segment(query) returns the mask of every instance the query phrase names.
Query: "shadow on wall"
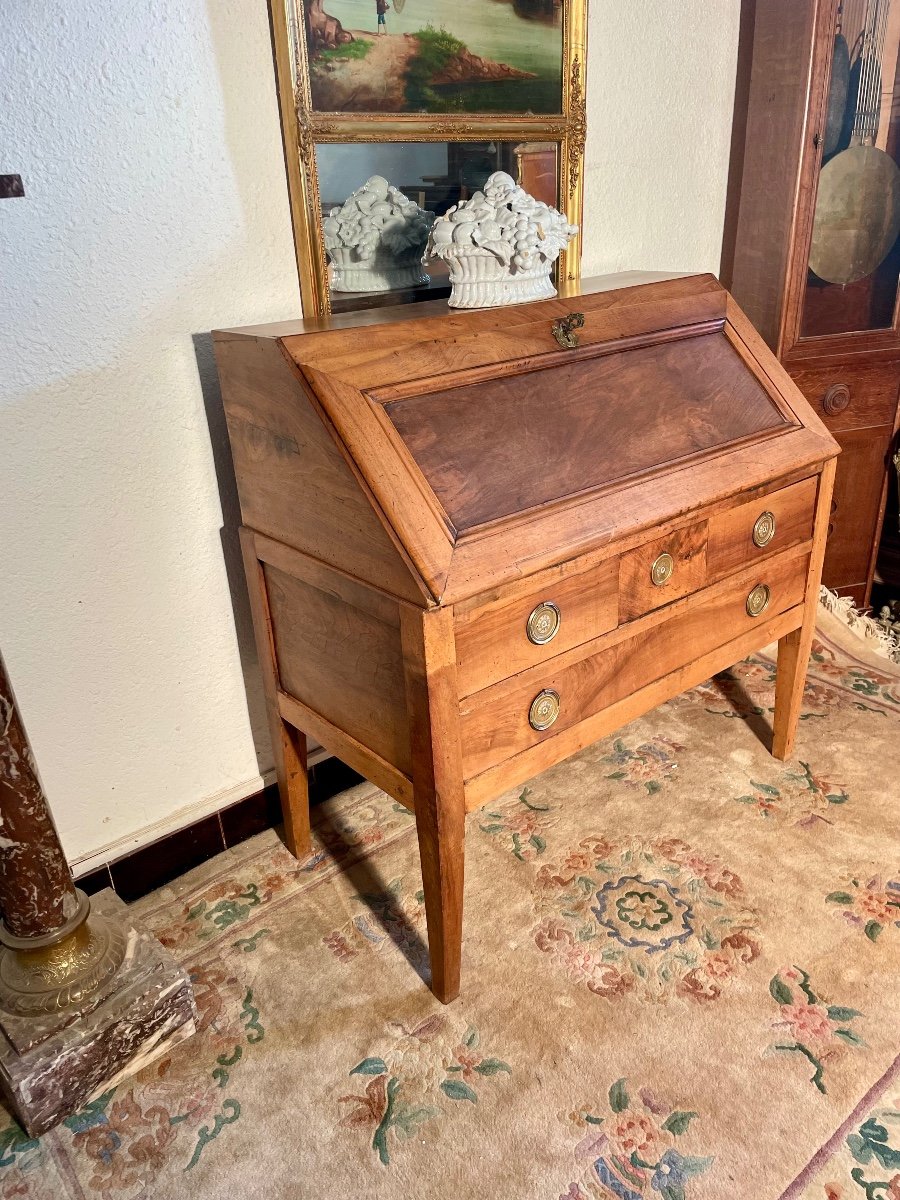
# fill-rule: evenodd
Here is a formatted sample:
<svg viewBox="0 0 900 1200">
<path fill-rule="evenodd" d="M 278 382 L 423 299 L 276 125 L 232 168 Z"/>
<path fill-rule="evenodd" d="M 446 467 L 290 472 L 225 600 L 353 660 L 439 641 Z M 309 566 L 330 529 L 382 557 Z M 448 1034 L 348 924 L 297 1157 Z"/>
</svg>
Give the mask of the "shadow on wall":
<svg viewBox="0 0 900 1200">
<path fill-rule="evenodd" d="M 241 513 L 227 426 L 215 360 L 211 333 L 197 333 L 192 336 L 218 488 L 223 522 L 220 532 L 223 557 L 234 615 L 236 636 L 245 686 L 250 723 L 258 765 L 261 773 L 271 769 L 273 761 L 271 743 L 267 733 L 267 721 L 261 677 L 255 646 L 250 606 L 239 536 Z"/>
</svg>

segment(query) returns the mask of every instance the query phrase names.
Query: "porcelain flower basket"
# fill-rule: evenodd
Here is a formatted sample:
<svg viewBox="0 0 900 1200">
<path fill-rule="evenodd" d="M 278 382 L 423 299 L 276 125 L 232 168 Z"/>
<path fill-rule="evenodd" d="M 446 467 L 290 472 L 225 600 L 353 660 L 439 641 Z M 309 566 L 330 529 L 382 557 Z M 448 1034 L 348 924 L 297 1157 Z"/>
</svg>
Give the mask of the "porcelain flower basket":
<svg viewBox="0 0 900 1200">
<path fill-rule="evenodd" d="M 489 177 L 483 191 L 475 192 L 469 200 L 453 207 L 433 224 L 425 257 L 439 258 L 447 264 L 452 285 L 449 306 L 462 308 L 480 308 L 506 305 L 553 297 L 557 294 L 550 277 L 553 264 L 578 227 L 570 225 L 562 213 L 529 195 L 507 173 L 497 172 Z"/>
<path fill-rule="evenodd" d="M 382 177 L 373 176 L 350 196 L 340 208 L 333 208 L 323 222 L 324 243 L 332 266 L 332 290 L 346 292 L 378 292 L 428 284 L 429 278 L 422 265 L 422 257 L 435 215 L 425 211 Z"/>
</svg>

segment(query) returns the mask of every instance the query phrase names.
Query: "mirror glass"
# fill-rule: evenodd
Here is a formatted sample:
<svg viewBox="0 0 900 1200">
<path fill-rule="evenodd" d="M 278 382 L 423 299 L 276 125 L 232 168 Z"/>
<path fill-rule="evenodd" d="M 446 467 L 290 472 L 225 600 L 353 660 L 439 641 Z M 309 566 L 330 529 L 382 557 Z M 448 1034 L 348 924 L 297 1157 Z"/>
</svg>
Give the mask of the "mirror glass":
<svg viewBox="0 0 900 1200">
<path fill-rule="evenodd" d="M 491 141 L 468 142 L 344 143 L 318 144 L 316 153 L 323 235 L 329 262 L 329 287 L 332 312 L 445 298 L 451 293 L 445 264 L 434 258 L 422 267 L 421 256 L 430 221 L 481 188 L 494 171 L 507 171 L 531 196 L 559 208 L 559 144 L 552 142 Z M 353 195 L 375 175 L 390 185 L 375 184 L 366 194 Z"/>
</svg>

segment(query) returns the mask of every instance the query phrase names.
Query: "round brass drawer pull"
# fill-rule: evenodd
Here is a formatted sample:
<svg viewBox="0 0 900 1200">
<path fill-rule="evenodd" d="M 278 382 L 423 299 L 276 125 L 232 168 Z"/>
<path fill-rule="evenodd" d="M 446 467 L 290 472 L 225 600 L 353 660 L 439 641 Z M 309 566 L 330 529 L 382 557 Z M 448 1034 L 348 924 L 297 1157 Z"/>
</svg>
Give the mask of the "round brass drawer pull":
<svg viewBox="0 0 900 1200">
<path fill-rule="evenodd" d="M 667 552 L 662 552 L 652 565 L 650 573 L 652 582 L 654 586 L 662 586 L 667 583 L 672 576 L 674 569 L 674 560 L 671 554 Z"/>
<path fill-rule="evenodd" d="M 552 689 L 543 689 L 532 701 L 529 711 L 529 723 L 534 730 L 541 731 L 546 730 L 557 720 L 560 710 L 560 695 Z"/>
<path fill-rule="evenodd" d="M 552 601 L 543 601 L 532 610 L 527 620 L 526 631 L 529 641 L 536 645 L 542 645 L 551 641 L 559 631 L 561 619 L 560 609 Z"/>
<path fill-rule="evenodd" d="M 747 598 L 746 603 L 746 609 L 749 616 L 753 617 L 758 617 L 767 608 L 770 598 L 770 590 L 768 586 L 764 584 L 758 584 L 752 589 Z"/>
<path fill-rule="evenodd" d="M 776 522 L 774 514 L 770 511 L 764 511 L 757 519 L 753 527 L 752 540 L 757 547 L 762 548 L 769 544 L 775 536 L 776 528 Z"/>
</svg>

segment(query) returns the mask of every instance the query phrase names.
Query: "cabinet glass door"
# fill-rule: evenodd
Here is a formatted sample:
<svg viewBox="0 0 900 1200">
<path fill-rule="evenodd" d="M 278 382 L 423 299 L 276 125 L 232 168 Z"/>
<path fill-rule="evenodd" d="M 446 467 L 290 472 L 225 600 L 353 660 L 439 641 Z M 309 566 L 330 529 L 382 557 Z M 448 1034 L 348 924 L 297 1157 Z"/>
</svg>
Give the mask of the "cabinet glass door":
<svg viewBox="0 0 900 1200">
<path fill-rule="evenodd" d="M 900 0 L 844 0 L 839 8 L 825 115 L 819 133 L 822 154 L 801 321 L 801 338 L 888 329 L 896 324 L 900 265 L 900 52 Z"/>
</svg>

